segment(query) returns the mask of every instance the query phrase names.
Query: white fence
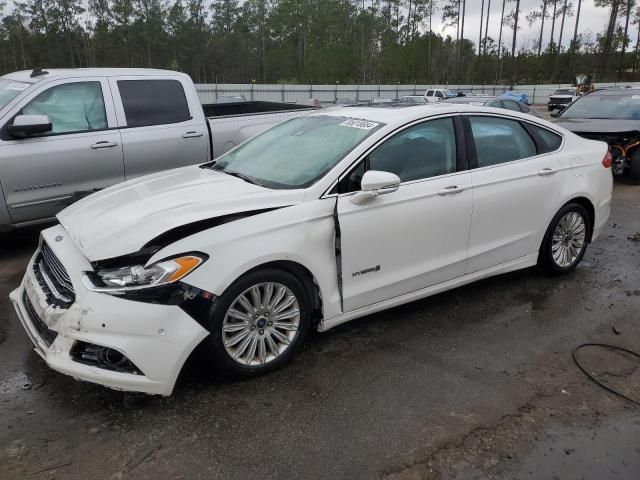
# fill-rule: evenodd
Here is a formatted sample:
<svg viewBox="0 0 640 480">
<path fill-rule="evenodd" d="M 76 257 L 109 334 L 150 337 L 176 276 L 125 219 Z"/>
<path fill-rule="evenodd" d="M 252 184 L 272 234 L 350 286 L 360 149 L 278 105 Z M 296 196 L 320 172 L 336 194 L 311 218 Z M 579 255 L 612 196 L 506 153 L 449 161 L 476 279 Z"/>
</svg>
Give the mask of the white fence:
<svg viewBox="0 0 640 480">
<path fill-rule="evenodd" d="M 404 95 L 423 95 L 428 88 L 445 88 L 467 90 L 477 93 L 492 95 L 499 95 L 509 90 L 509 85 L 357 85 L 311 85 L 289 84 L 198 84 L 196 87 L 201 103 L 215 103 L 220 96 L 228 96 L 241 95 L 247 100 L 260 100 L 282 102 L 297 102 L 312 99 L 316 99 L 325 104 L 333 103 L 337 98 L 350 98 L 362 103 L 366 103 L 377 97 L 396 99 Z M 514 85 L 514 91 L 526 93 L 531 104 L 546 104 L 549 96 L 554 90 L 570 86 L 567 84 Z M 616 86 L 616 83 L 598 83 L 595 87 Z M 640 86 L 640 83 L 623 83 L 619 85 Z"/>
</svg>

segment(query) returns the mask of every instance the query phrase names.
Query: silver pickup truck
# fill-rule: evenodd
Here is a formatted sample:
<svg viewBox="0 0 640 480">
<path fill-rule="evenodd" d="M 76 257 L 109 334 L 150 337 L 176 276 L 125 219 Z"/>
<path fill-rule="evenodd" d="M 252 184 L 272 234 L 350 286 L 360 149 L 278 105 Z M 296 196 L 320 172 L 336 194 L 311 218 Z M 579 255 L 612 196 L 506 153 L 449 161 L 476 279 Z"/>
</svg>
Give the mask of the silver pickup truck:
<svg viewBox="0 0 640 480">
<path fill-rule="evenodd" d="M 247 102 L 201 105 L 190 77 L 177 72 L 145 69 L 75 69 L 46 71 L 37 70 L 17 72 L 0 77 L 0 231 L 50 220 L 62 209 L 82 197 L 116 183 L 161 170 L 207 162 L 267 128 L 288 118 L 301 115 L 313 109 L 306 106 L 268 102 Z"/>
</svg>

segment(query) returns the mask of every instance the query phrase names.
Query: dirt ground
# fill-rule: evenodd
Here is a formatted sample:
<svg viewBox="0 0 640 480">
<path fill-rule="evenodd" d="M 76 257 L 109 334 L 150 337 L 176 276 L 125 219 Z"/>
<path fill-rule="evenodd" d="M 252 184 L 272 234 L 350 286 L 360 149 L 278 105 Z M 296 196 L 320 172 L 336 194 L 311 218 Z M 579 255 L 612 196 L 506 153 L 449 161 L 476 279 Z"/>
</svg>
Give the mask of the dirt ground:
<svg viewBox="0 0 640 480">
<path fill-rule="evenodd" d="M 586 342 L 610 343 L 640 352 L 640 240 L 640 187 L 616 183 L 612 216 L 602 236 L 591 245 L 579 269 L 569 276 L 545 277 L 536 268 L 497 277 L 368 317 L 313 336 L 300 357 L 292 365 L 267 376 L 243 382 L 223 382 L 212 377 L 198 354 L 188 363 L 173 396 L 166 398 L 126 394 L 75 380 L 49 370 L 35 353 L 10 306 L 7 293 L 17 286 L 37 241 L 37 231 L 24 231 L 3 237 L 0 252 L 0 479 L 246 479 L 536 479 L 640 479 L 640 408 L 596 386 L 574 365 L 571 354 L 575 347 Z M 578 353 L 587 370 L 614 387 L 640 400 L 640 363 L 636 357 L 590 347 Z"/>
</svg>

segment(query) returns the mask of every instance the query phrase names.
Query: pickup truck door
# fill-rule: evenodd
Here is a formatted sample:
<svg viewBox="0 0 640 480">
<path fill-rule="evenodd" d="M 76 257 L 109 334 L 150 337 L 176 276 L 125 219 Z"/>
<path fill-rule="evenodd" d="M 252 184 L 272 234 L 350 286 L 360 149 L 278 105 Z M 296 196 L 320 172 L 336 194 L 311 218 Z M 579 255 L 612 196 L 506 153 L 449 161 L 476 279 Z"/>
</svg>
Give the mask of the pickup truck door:
<svg viewBox="0 0 640 480">
<path fill-rule="evenodd" d="M 142 175 L 168 169 L 206 162 L 209 158 L 209 135 L 205 117 L 193 86 L 187 78 L 181 75 L 156 77 L 122 76 L 109 79 L 114 93 L 115 108 L 123 144 L 125 171 L 126 180 Z"/>
<path fill-rule="evenodd" d="M 124 180 L 123 157 L 120 135 L 116 127 L 116 118 L 107 79 L 98 77 L 84 77 L 80 79 L 65 79 L 44 83 L 3 118 L 0 133 L 0 181 L 11 219 L 14 224 L 50 219 L 66 206 L 88 194 Z M 20 139 L 12 138 L 6 128 L 18 114 L 48 115 L 53 127 L 52 132 Z"/>
</svg>

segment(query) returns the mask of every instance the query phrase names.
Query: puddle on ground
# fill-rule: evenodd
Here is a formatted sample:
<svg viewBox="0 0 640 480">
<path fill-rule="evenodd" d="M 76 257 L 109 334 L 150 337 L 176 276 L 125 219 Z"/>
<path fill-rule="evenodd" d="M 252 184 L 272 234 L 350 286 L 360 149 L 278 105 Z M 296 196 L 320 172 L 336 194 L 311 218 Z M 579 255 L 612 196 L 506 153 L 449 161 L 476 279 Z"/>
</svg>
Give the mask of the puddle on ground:
<svg viewBox="0 0 640 480">
<path fill-rule="evenodd" d="M 4 379 L 0 381 L 0 393 L 4 394 L 8 393 L 12 393 L 21 390 L 30 389 L 32 384 L 31 380 L 27 376 L 27 375 L 21 372 L 12 374 L 9 378 Z"/>
</svg>

